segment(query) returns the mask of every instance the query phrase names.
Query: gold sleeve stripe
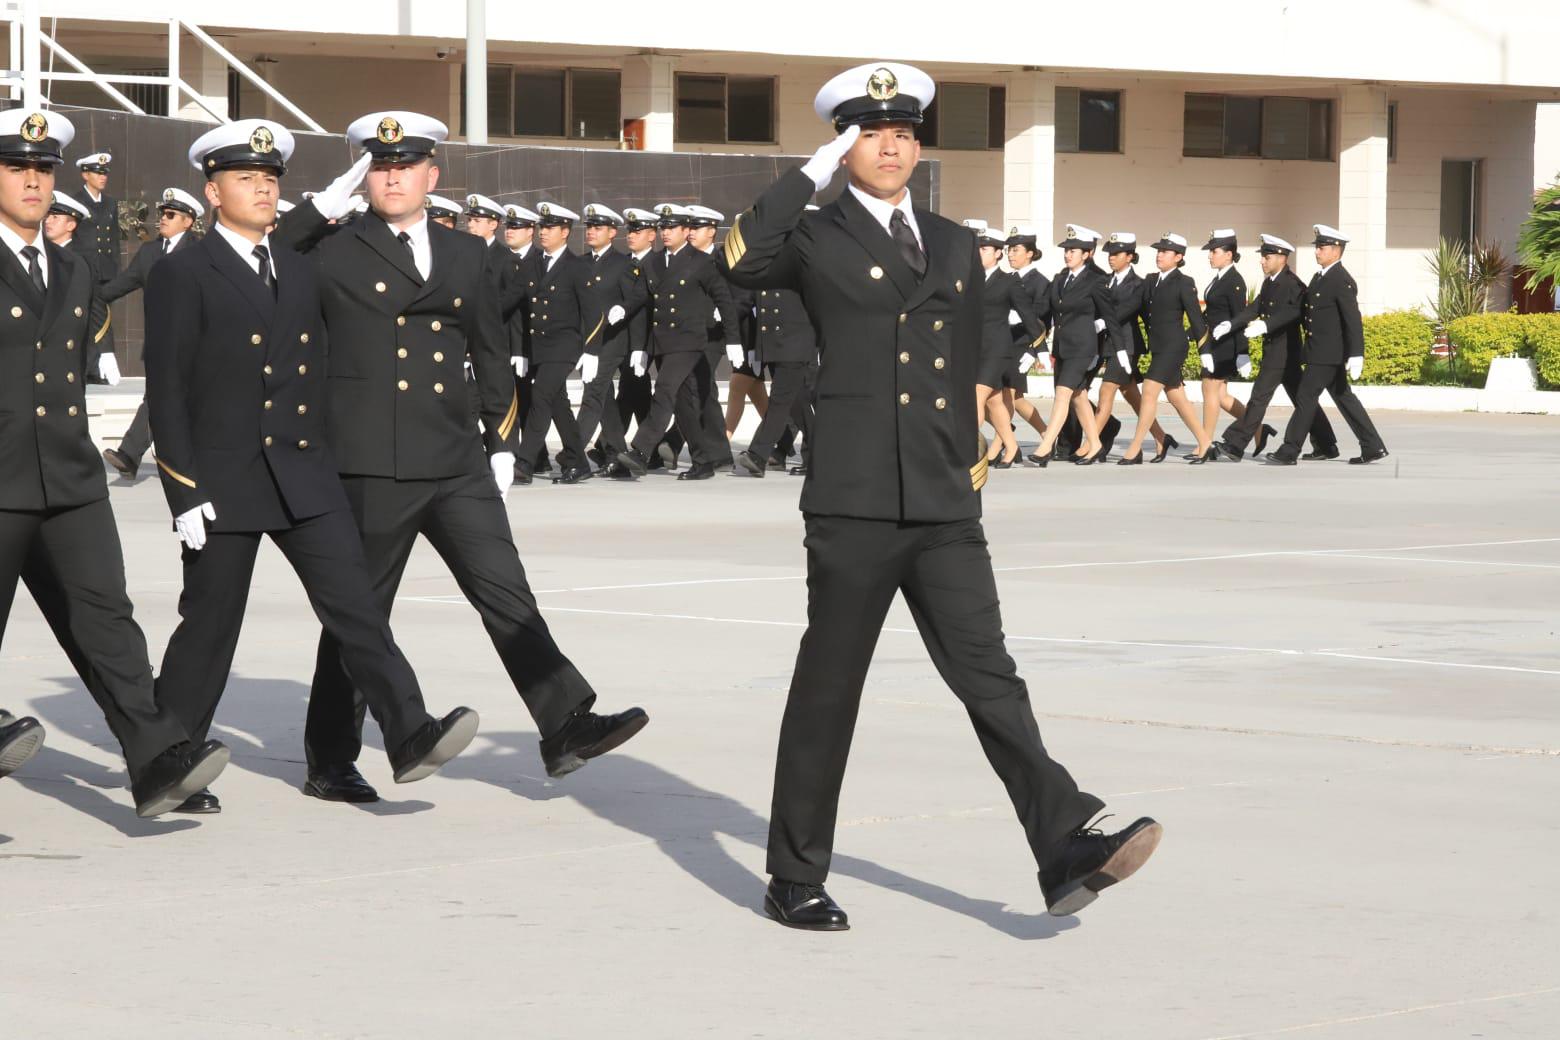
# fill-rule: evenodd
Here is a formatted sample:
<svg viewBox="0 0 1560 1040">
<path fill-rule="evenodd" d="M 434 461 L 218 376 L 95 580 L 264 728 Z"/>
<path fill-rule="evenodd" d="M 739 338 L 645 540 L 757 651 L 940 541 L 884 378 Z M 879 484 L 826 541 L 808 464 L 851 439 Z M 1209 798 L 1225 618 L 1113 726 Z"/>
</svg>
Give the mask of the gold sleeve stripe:
<svg viewBox="0 0 1560 1040">
<path fill-rule="evenodd" d="M 181 474 L 176 471 L 160 458 L 156 458 L 157 465 L 174 480 L 192 489 L 197 487 L 196 482 Z"/>
<path fill-rule="evenodd" d="M 1033 340 L 1030 347 L 1038 347 L 1046 341 L 1047 333 L 1043 332 Z"/>
<path fill-rule="evenodd" d="M 740 230 L 740 222 L 745 213 L 737 216 L 725 240 L 724 247 L 725 257 L 728 267 L 733 268 L 741 261 L 746 251 L 745 241 Z"/>
<path fill-rule="evenodd" d="M 970 468 L 970 472 L 973 490 L 977 491 L 981 490 L 987 480 L 989 472 L 989 462 L 983 455 L 979 462 Z"/>
<path fill-rule="evenodd" d="M 111 324 L 111 311 L 105 312 L 105 320 L 102 326 L 94 335 L 94 343 L 100 342 L 106 334 Z"/>
<path fill-rule="evenodd" d="M 1205 330 L 1205 332 L 1199 340 L 1197 345 L 1199 348 L 1205 345 L 1209 341 L 1210 335 L 1209 331 Z"/>
<path fill-rule="evenodd" d="M 498 433 L 501 439 L 507 440 L 514 427 L 518 412 L 518 389 L 513 392 L 511 403 L 505 417 L 498 426 Z"/>
<path fill-rule="evenodd" d="M 605 319 L 605 315 L 599 320 L 597 325 L 586 339 L 584 345 L 588 347 L 602 329 Z"/>
</svg>

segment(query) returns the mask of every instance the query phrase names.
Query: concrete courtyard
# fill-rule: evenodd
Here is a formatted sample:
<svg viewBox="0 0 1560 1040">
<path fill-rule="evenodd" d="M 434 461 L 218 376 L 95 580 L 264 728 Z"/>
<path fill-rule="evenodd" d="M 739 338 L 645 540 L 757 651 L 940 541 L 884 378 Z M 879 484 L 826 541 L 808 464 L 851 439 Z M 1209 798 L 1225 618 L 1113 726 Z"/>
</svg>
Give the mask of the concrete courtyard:
<svg viewBox="0 0 1560 1040">
<path fill-rule="evenodd" d="M 994 471 L 983 497 L 1008 634 L 1051 750 L 1125 822 L 1147 813 L 1165 823 L 1165 842 L 1143 872 L 1074 918 L 1048 918 L 1021 832 L 954 696 L 939 682 L 902 603 L 893 610 L 869 679 L 844 794 L 832 892 L 853 916 L 847 934 L 789 932 L 762 916 L 764 849 L 776 733 L 805 610 L 797 477 L 516 488 L 507 505 L 523 557 L 558 640 L 596 685 L 605 710 L 641 703 L 653 722 L 635 742 L 559 782 L 544 778 L 533 728 L 478 622 L 435 554 L 419 546 L 392 620 L 434 711 L 468 703 L 483 714 L 477 743 L 434 780 L 396 788 L 372 726 L 362 765 L 386 800 L 357 808 L 303 798 L 302 727 L 318 627 L 281 554 L 265 547 L 217 734 L 234 748 L 219 817 L 135 819 L 115 744 L 23 589 L 0 650 L 1 704 L 44 720 L 48 746 L 0 789 L 0 1035 L 7 1038 L 792 1037 L 1363 1038 L 1554 1037 L 1560 1015 L 1560 815 L 1560 420 L 1524 416 L 1378 414 L 1392 458 L 1374 466 L 1163 465 Z M 151 468 L 137 485 L 112 485 L 133 597 L 156 662 L 176 618 L 179 549 Z"/>
</svg>

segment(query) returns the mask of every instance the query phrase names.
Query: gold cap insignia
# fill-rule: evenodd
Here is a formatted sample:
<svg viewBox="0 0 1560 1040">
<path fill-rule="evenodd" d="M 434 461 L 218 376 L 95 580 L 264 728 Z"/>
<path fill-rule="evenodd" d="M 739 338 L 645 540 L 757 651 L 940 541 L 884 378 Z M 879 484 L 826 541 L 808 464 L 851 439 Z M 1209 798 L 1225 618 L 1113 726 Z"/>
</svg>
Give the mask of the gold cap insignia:
<svg viewBox="0 0 1560 1040">
<path fill-rule="evenodd" d="M 898 81 L 894 73 L 886 67 L 880 67 L 871 74 L 867 82 L 867 95 L 876 101 L 886 101 L 896 96 L 898 92 Z"/>
<path fill-rule="evenodd" d="M 395 118 L 387 116 L 379 122 L 376 133 L 377 138 L 381 143 L 394 144 L 401 142 L 405 136 L 402 126 Z"/>
<path fill-rule="evenodd" d="M 1074 226 L 1069 224 L 1066 228 L 1066 238 L 1076 239 L 1081 238 Z"/>
<path fill-rule="evenodd" d="M 98 153 L 95 157 L 96 164 L 107 165 L 111 163 L 111 156 L 107 153 Z"/>
<path fill-rule="evenodd" d="M 34 112 L 27 117 L 20 128 L 20 135 L 29 142 L 36 143 L 43 141 L 48 136 L 48 124 L 46 118 L 42 113 Z"/>
<path fill-rule="evenodd" d="M 1010 236 L 1018 236 L 1020 232 L 1018 226 L 1013 226 L 1009 231 Z"/>
<path fill-rule="evenodd" d="M 249 139 L 249 145 L 254 152 L 261 154 L 268 154 L 274 150 L 275 142 L 272 132 L 266 126 L 259 126 L 254 129 Z"/>
<path fill-rule="evenodd" d="M 541 215 L 545 216 L 550 214 L 551 208 L 549 204 L 544 202 L 538 206 L 538 211 Z"/>
<path fill-rule="evenodd" d="M 659 211 L 662 217 L 667 217 L 673 216 L 673 208 L 670 204 L 661 206 Z"/>
<path fill-rule="evenodd" d="M 163 192 L 162 197 L 163 201 L 167 202 L 172 201 L 175 199 L 174 189 L 168 188 Z"/>
</svg>

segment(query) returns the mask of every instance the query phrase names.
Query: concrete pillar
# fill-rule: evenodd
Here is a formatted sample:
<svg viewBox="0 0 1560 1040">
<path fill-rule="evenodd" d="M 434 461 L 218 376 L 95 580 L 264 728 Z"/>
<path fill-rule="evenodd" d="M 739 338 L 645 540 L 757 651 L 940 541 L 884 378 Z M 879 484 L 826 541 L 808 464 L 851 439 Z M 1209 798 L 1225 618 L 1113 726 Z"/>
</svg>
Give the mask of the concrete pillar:
<svg viewBox="0 0 1560 1040">
<path fill-rule="evenodd" d="M 221 57 L 194 38 L 186 36 L 180 41 L 178 66 L 181 79 L 215 112 L 226 116 L 228 109 L 228 65 Z M 186 94 L 181 93 L 183 103 L 176 112 L 169 113 L 177 118 L 203 122 L 218 122 Z"/>
<path fill-rule="evenodd" d="M 624 121 L 643 120 L 644 139 L 639 145 L 645 151 L 669 152 L 673 150 L 675 94 L 675 61 L 670 55 L 636 54 L 624 57 L 621 75 L 621 114 Z"/>
<path fill-rule="evenodd" d="M 1006 139 L 1004 153 L 1004 221 L 1007 227 L 1019 222 L 1035 225 L 1042 251 L 1058 240 L 1055 235 L 1055 76 L 1042 72 L 1025 71 L 1006 74 Z"/>
<path fill-rule="evenodd" d="M 1343 262 L 1358 282 L 1361 311 L 1369 315 L 1385 309 L 1388 272 L 1386 260 L 1388 196 L 1388 109 L 1386 88 L 1378 86 L 1347 86 L 1341 92 L 1339 160 L 1338 228 L 1351 238 Z"/>
</svg>

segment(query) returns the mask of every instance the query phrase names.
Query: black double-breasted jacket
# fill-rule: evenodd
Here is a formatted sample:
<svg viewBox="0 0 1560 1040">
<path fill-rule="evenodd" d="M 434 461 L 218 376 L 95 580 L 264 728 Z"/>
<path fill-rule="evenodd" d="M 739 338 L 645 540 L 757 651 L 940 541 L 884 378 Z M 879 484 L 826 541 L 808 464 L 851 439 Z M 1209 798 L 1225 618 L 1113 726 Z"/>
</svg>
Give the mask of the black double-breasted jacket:
<svg viewBox="0 0 1560 1040">
<path fill-rule="evenodd" d="M 1342 365 L 1350 357 L 1363 357 L 1364 349 L 1362 317 L 1359 309 L 1357 284 L 1340 262 L 1313 278 L 1304 295 L 1302 323 L 1306 336 L 1305 359 L 1308 364 Z"/>
<path fill-rule="evenodd" d="M 1016 274 L 996 268 L 985 280 L 982 288 L 983 318 L 982 346 L 987 355 L 1014 355 L 1023 351 L 1041 351 L 1046 337 L 1046 329 L 1035 309 L 1032 296 Z M 1017 327 L 1010 324 L 1010 312 L 1016 312 L 1020 320 Z M 1017 338 L 1017 329 L 1023 329 L 1023 340 Z"/>
<path fill-rule="evenodd" d="M 1204 318 L 1210 330 L 1229 320 L 1233 326 L 1235 317 L 1247 307 L 1246 283 L 1239 271 L 1230 266 L 1206 290 L 1204 298 Z M 1234 327 L 1223 339 L 1210 338 L 1209 343 L 1203 346 L 1202 351 L 1213 355 L 1216 361 L 1230 361 L 1249 352 L 1246 338 L 1240 327 Z"/>
<path fill-rule="evenodd" d="M 651 320 L 651 337 L 656 355 L 706 350 L 713 338 L 725 343 L 740 342 L 737 307 L 725 278 L 710 256 L 687 244 L 674 254 L 664 250 L 653 255 L 655 261 L 645 265 L 652 305 Z M 717 309 L 722 316 L 718 321 L 714 316 Z"/>
<path fill-rule="evenodd" d="M 1035 266 L 1021 272 L 1015 272 L 1037 318 L 1048 333 L 1050 328 L 1050 280 Z M 1021 324 L 1010 326 L 1010 334 L 1019 353 L 1046 349 L 1043 343 L 1036 348 L 1027 329 Z"/>
<path fill-rule="evenodd" d="M 84 251 L 91 252 L 96 260 L 96 269 L 103 279 L 111 278 L 120 271 L 119 246 L 124 237 L 118 222 L 117 199 L 105 194 L 98 200 L 93 200 L 83 183 L 67 193 L 91 212 L 91 219 L 79 221 L 74 239 Z"/>
<path fill-rule="evenodd" d="M 753 319 L 753 342 L 760 364 L 812 364 L 817 362 L 818 350 L 815 330 L 802 298 L 796 291 L 788 289 L 749 290 L 755 300 Z"/>
<path fill-rule="evenodd" d="M 649 294 L 639 264 L 629 254 L 609 248 L 598 255 L 586 253 L 582 259 L 589 269 L 585 287 L 591 312 L 601 314 L 601 324 L 593 339 L 584 344 L 583 351 L 601 356 L 605 365 L 615 365 L 628 355 L 630 348 L 630 325 L 633 318 L 641 314 L 649 303 Z M 614 324 L 608 319 L 613 306 L 622 306 L 625 315 Z"/>
<path fill-rule="evenodd" d="M 1306 285 L 1286 266 L 1275 277 L 1264 277 L 1257 295 L 1233 320 L 1237 328 L 1244 330 L 1249 323 L 1260 318 L 1266 323 L 1267 329 L 1263 336 L 1263 367 L 1272 363 L 1283 364 L 1286 358 L 1301 358 L 1301 320 Z"/>
<path fill-rule="evenodd" d="M 1049 347 L 1056 358 L 1077 359 L 1099 358 L 1103 344 L 1115 344 L 1121 340 L 1121 333 L 1107 275 L 1093 263 L 1085 263 L 1069 281 L 1067 270 L 1058 274 L 1050 286 L 1051 319 L 1053 324 Z M 1095 321 L 1103 321 L 1105 328 L 1101 331 L 1096 328 Z"/>
<path fill-rule="evenodd" d="M 1207 324 L 1198 302 L 1195 285 L 1192 279 L 1178 268 L 1167 272 L 1154 272 L 1145 279 L 1140 316 L 1147 330 L 1147 352 L 1155 356 L 1179 354 L 1183 358 L 1190 343 L 1202 346 L 1208 334 Z"/>
<path fill-rule="evenodd" d="M 1145 344 L 1138 318 L 1142 307 L 1146 283 L 1132 268 L 1128 267 L 1118 282 L 1112 275 L 1111 294 L 1120 328 L 1120 339 L 1112 346 L 1115 351 L 1125 350 L 1131 359 L 1136 359 L 1145 352 Z"/>
</svg>

